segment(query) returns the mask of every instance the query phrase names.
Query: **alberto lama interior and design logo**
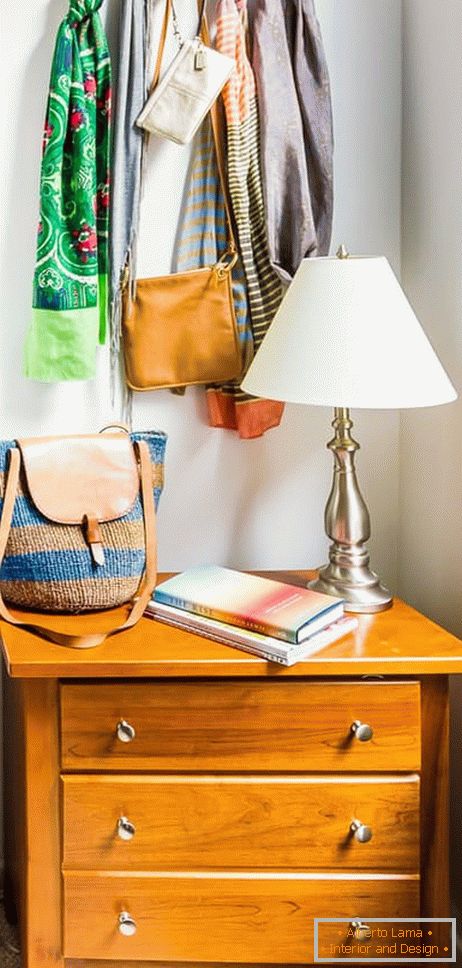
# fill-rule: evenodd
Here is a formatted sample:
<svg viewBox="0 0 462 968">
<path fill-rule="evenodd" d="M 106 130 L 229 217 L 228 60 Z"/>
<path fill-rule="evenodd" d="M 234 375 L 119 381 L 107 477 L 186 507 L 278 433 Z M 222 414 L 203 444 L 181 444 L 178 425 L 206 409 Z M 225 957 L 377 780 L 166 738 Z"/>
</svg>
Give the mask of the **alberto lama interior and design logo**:
<svg viewBox="0 0 462 968">
<path fill-rule="evenodd" d="M 366 919 L 314 918 L 314 962 L 319 963 L 352 963 L 356 964 L 393 963 L 399 962 L 416 964 L 421 962 L 456 963 L 456 918 Z"/>
</svg>

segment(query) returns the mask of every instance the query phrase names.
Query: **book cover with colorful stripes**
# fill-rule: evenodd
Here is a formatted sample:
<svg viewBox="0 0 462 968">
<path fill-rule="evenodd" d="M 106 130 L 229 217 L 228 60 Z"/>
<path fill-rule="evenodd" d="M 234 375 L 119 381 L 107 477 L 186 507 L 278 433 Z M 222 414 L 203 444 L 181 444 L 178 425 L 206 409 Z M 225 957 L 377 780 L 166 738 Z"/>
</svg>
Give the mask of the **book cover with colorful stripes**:
<svg viewBox="0 0 462 968">
<path fill-rule="evenodd" d="M 199 566 L 188 570 L 163 582 L 155 590 L 154 601 L 276 637 L 292 643 L 299 643 L 342 616 L 343 612 L 342 600 L 304 588 L 217 566 Z"/>
</svg>

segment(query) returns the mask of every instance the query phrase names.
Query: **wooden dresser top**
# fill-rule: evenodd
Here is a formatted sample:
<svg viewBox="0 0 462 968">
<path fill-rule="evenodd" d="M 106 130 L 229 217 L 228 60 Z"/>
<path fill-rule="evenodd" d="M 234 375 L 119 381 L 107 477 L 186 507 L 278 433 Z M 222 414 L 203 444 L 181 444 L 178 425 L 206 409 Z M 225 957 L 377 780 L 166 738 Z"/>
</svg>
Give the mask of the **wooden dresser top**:
<svg viewBox="0 0 462 968">
<path fill-rule="evenodd" d="M 11 677 L 42 678 L 244 677 L 309 677 L 380 675 L 406 676 L 413 675 L 462 673 L 462 641 L 396 598 L 392 608 L 380 614 L 358 616 L 359 626 L 357 630 L 310 658 L 288 669 L 190 633 L 170 627 L 148 618 L 143 618 L 135 628 L 115 636 L 99 647 L 88 650 L 78 650 L 55 645 L 28 632 L 0 622 L 0 632 L 7 671 Z M 102 631 L 115 625 L 125 609 L 74 617 L 41 614 L 39 619 L 42 624 L 79 634 Z M 304 584 L 313 573 L 302 571 L 259 572 L 295 584 Z M 14 615 L 26 617 L 24 613 L 15 610 Z M 32 613 L 27 613 L 27 619 L 34 621 Z M 168 576 L 159 575 L 159 582 Z"/>
</svg>

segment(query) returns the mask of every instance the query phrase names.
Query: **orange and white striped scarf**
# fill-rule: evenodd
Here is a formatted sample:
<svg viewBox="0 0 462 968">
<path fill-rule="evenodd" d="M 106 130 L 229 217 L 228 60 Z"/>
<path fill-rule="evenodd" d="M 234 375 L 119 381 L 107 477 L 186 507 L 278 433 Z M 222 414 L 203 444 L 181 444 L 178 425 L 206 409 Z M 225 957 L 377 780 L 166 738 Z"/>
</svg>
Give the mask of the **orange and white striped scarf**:
<svg viewBox="0 0 462 968">
<path fill-rule="evenodd" d="M 224 89 L 223 96 L 227 133 L 228 178 L 229 190 L 236 227 L 241 269 L 236 275 L 234 289 L 240 339 L 246 364 L 250 364 L 254 349 L 258 348 L 272 320 L 282 298 L 281 281 L 271 264 L 267 238 L 259 152 L 259 128 L 255 81 L 246 50 L 246 0 L 218 0 L 216 11 L 217 22 L 216 48 L 236 60 L 236 68 Z M 224 214 L 216 171 L 216 162 L 211 138 L 206 136 L 208 120 L 197 140 L 183 224 L 179 233 L 177 271 L 206 264 L 211 233 L 210 219 L 218 220 L 213 234 L 216 241 L 223 232 Z M 210 425 L 237 430 L 241 438 L 258 437 L 271 428 L 279 425 L 283 411 L 283 403 L 250 397 L 235 383 L 206 389 Z M 197 213 L 203 218 L 202 239 L 198 240 Z M 242 282 L 246 288 L 247 308 L 243 302 Z M 190 221 L 195 214 L 194 226 Z"/>
<path fill-rule="evenodd" d="M 223 97 L 227 127 L 227 144 L 229 189 L 237 230 L 238 243 L 245 275 L 254 346 L 257 350 L 274 316 L 282 297 L 281 283 L 271 263 L 267 240 L 266 223 L 260 163 L 259 127 L 255 80 L 246 49 L 247 0 L 218 0 L 216 11 L 216 46 L 219 51 L 235 59 L 236 67 L 223 92 Z M 250 398 L 239 390 L 226 387 L 209 392 L 209 408 L 215 425 L 236 428 L 242 437 L 254 437 L 279 424 L 283 413 L 283 404 L 276 402 Z"/>
</svg>

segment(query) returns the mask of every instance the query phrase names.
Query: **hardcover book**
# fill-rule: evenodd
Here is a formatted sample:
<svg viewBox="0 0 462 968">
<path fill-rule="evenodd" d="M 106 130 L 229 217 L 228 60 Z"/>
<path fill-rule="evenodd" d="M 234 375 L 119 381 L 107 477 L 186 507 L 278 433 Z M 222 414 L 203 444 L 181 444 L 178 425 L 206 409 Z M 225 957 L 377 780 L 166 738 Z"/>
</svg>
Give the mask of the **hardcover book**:
<svg viewBox="0 0 462 968">
<path fill-rule="evenodd" d="M 147 607 L 146 614 L 157 620 L 233 647 L 267 660 L 286 666 L 291 666 L 312 656 L 327 646 L 355 630 L 358 625 L 357 619 L 351 616 L 344 616 L 299 644 L 292 644 L 279 639 L 203 616 L 181 610 L 171 606 L 158 603 L 152 600 Z"/>
<path fill-rule="evenodd" d="M 308 589 L 217 566 L 199 566 L 188 570 L 161 583 L 155 590 L 154 601 L 163 604 L 277 638 L 297 645 L 343 616 L 343 601 Z"/>
</svg>

